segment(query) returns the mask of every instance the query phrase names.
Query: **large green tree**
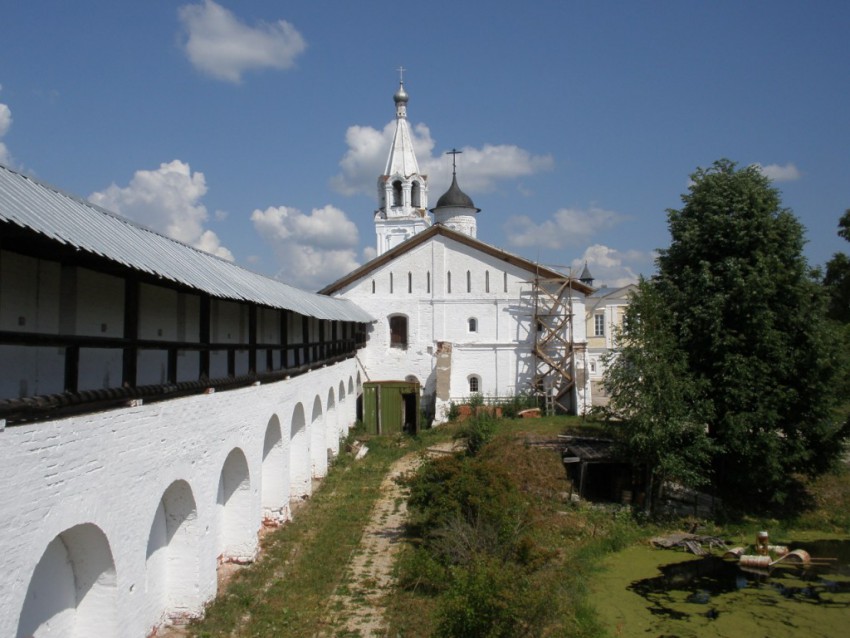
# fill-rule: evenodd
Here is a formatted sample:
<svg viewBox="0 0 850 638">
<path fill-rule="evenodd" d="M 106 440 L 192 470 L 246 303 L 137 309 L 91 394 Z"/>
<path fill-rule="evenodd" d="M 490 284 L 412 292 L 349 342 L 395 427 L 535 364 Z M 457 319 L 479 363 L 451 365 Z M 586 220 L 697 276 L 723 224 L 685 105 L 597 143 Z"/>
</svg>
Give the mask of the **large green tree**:
<svg viewBox="0 0 850 638">
<path fill-rule="evenodd" d="M 723 159 L 707 169 L 698 169 L 693 175 L 681 209 L 667 211 L 672 244 L 658 253 L 658 275 L 651 286 L 666 308 L 668 329 L 676 344 L 670 348 L 682 359 L 680 375 L 699 395 L 689 400 L 698 405 L 714 449 L 710 474 L 716 492 L 732 505 L 760 509 L 785 502 L 794 482 L 794 473 L 817 473 L 829 468 L 841 452 L 845 432 L 833 421 L 833 381 L 837 365 L 835 342 L 829 338 L 823 296 L 803 256 L 803 229 L 793 214 L 782 206 L 779 194 L 757 167 L 737 168 L 734 163 Z"/>
<path fill-rule="evenodd" d="M 655 511 L 660 488 L 666 481 L 673 481 L 692 487 L 700 487 L 708 482 L 712 447 L 706 428 L 710 407 L 696 381 L 689 372 L 687 358 L 679 345 L 672 329 L 672 313 L 652 281 L 641 279 L 627 309 L 623 329 L 618 336 L 620 342 L 617 354 L 609 362 L 606 386 L 612 398 L 607 409 L 618 420 L 621 445 L 626 456 L 644 470 L 648 479 L 646 508 Z"/>
<path fill-rule="evenodd" d="M 844 253 L 836 253 L 827 264 L 824 279 L 824 284 L 827 289 L 829 297 L 829 313 L 830 317 L 844 324 L 850 324 L 850 258 Z M 850 209 L 847 209 L 839 221 L 838 235 L 850 242 Z"/>
</svg>

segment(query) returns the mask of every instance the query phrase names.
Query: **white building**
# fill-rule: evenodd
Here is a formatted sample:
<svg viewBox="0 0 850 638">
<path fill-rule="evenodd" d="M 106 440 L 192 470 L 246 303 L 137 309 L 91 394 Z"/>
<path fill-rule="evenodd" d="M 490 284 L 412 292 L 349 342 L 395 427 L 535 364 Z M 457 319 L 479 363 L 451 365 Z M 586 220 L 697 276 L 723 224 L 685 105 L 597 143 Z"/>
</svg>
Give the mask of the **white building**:
<svg viewBox="0 0 850 638">
<path fill-rule="evenodd" d="M 638 289 L 634 283 L 625 286 L 613 288 L 603 287 L 594 291 L 586 300 L 587 353 L 589 372 L 592 387 L 593 405 L 603 406 L 607 404 L 609 398 L 603 383 L 607 367 L 606 361 L 617 349 L 617 335 L 623 324 L 624 317 L 632 295 Z M 589 274 L 586 269 L 582 277 Z"/>
<path fill-rule="evenodd" d="M 375 216 L 378 257 L 319 292 L 353 301 L 378 320 L 371 327 L 366 347 L 359 355 L 370 380 L 415 379 L 422 383 L 424 400 L 438 423 L 442 420 L 450 401 L 461 402 L 474 393 L 503 398 L 531 391 L 539 363 L 535 351 L 538 325 L 534 322 L 536 281 L 564 278 L 563 274 L 476 240 L 478 209 L 459 186 L 455 170 L 451 185 L 433 210 L 433 224 L 423 209 L 406 209 L 408 192 L 427 192 L 427 178 L 420 174 L 407 129 L 406 108 L 408 97 L 402 86 L 394 97 L 398 107 L 396 131 L 387 162 L 387 173 L 378 180 L 387 187 L 379 190 L 379 209 Z M 569 305 L 576 320 L 559 329 L 558 337 L 582 354 L 586 340 L 584 317 L 585 296 L 593 290 L 579 281 L 569 283 L 569 302 L 556 312 L 566 315 Z M 584 356 L 577 356 L 571 373 L 578 382 L 571 388 L 570 409 L 581 414 L 591 401 Z M 386 205 L 393 191 L 401 193 L 399 213 L 393 215 Z"/>
</svg>

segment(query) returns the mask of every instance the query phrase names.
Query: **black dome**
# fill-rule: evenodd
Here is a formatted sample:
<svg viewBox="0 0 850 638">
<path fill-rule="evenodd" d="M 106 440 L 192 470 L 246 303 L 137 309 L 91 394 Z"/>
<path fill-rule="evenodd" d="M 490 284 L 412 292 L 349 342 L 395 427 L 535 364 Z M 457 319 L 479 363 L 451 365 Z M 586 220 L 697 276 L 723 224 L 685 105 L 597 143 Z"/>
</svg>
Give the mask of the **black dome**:
<svg viewBox="0 0 850 638">
<path fill-rule="evenodd" d="M 438 200 L 436 206 L 433 210 L 450 207 L 457 208 L 466 208 L 478 210 L 469 196 L 464 193 L 459 187 L 457 183 L 456 174 L 450 187 Z"/>
</svg>

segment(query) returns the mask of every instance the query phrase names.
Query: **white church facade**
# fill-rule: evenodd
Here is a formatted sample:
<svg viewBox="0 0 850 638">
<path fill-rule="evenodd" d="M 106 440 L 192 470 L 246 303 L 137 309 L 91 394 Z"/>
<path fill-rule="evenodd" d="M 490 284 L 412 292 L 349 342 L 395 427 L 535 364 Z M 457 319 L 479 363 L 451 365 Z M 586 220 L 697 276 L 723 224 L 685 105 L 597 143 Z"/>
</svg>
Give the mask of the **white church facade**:
<svg viewBox="0 0 850 638">
<path fill-rule="evenodd" d="M 420 174 L 410 139 L 405 111 L 409 98 L 402 84 L 394 97 L 397 106 L 396 129 L 384 175 L 379 178 L 378 209 L 375 215 L 378 257 L 319 292 L 353 301 L 376 319 L 360 359 L 372 380 L 417 380 L 422 386 L 424 404 L 437 424 L 444 420 L 450 402 L 461 403 L 476 393 L 494 399 L 550 389 L 539 387 L 541 359 L 538 347 L 543 320 L 555 328 L 557 340 L 574 351 L 569 365 L 573 383 L 565 400 L 572 412 L 582 414 L 591 402 L 590 380 L 586 372 L 585 298 L 593 289 L 579 280 L 568 281 L 565 300 L 541 320 L 538 302 L 546 293 L 547 282 L 566 279 L 563 274 L 477 240 L 477 217 L 480 211 L 458 185 L 454 150 L 452 185 L 438 200 L 431 219 L 423 208 L 406 209 L 408 193 L 418 192 L 423 206 L 428 177 Z M 387 206 L 395 189 L 401 194 L 399 211 Z"/>
</svg>

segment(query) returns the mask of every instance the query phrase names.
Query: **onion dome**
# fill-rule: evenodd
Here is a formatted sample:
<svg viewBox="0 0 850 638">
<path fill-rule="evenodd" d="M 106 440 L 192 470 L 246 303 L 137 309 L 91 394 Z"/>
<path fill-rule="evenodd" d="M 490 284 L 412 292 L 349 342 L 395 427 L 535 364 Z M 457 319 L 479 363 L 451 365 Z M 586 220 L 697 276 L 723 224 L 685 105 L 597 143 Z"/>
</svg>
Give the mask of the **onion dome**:
<svg viewBox="0 0 850 638">
<path fill-rule="evenodd" d="M 394 95 L 394 100 L 397 105 L 402 104 L 407 104 L 409 97 L 407 93 L 404 88 L 403 83 L 401 83 L 397 91 Z"/>
<path fill-rule="evenodd" d="M 453 180 L 451 185 L 447 191 L 438 200 L 436 206 L 432 211 L 433 212 L 441 208 L 461 208 L 474 209 L 477 213 L 481 210 L 476 208 L 471 198 L 461 190 L 457 182 L 456 174 L 453 174 Z"/>
</svg>

